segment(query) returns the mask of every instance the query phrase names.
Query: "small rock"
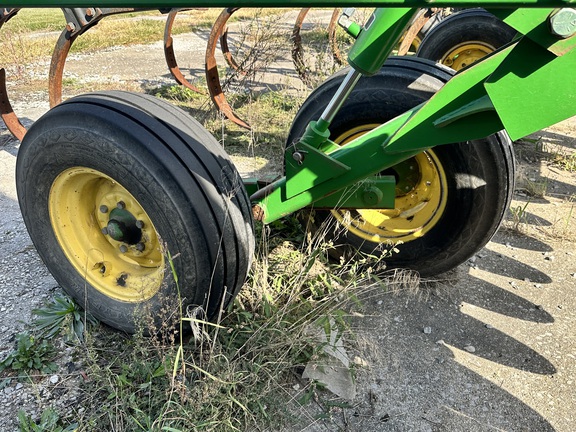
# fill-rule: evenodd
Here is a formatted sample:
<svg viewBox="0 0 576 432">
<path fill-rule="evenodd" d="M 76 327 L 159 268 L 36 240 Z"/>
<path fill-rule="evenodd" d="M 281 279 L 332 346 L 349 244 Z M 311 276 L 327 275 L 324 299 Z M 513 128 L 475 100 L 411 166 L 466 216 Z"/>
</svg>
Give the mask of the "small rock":
<svg viewBox="0 0 576 432">
<path fill-rule="evenodd" d="M 51 384 L 56 384 L 59 380 L 59 379 L 58 375 L 52 375 L 49 380 Z"/>
<path fill-rule="evenodd" d="M 439 340 L 438 340 L 434 343 L 441 345 L 445 345 L 445 342 L 441 339 Z"/>
<path fill-rule="evenodd" d="M 485 324 L 485 326 L 487 329 L 491 329 L 495 328 L 493 326 L 489 324 Z"/>
<path fill-rule="evenodd" d="M 15 390 L 18 390 L 22 388 L 23 386 L 23 384 L 21 383 L 17 383 L 15 387 Z"/>
<path fill-rule="evenodd" d="M 533 287 L 537 288 L 541 288 L 542 286 L 543 285 L 538 283 L 533 285 L 535 286 Z"/>
<path fill-rule="evenodd" d="M 468 352 L 473 353 L 476 351 L 475 347 L 471 345 L 469 345 L 464 347 L 464 350 Z"/>
<path fill-rule="evenodd" d="M 382 299 L 381 301 L 380 299 L 377 303 L 378 305 L 382 305 L 383 303 Z"/>
<path fill-rule="evenodd" d="M 508 283 L 514 288 L 517 288 L 517 285 L 515 281 L 512 281 Z"/>
<path fill-rule="evenodd" d="M 543 259 L 550 261 L 554 261 L 555 257 L 553 256 L 547 256 Z"/>
<path fill-rule="evenodd" d="M 428 326 L 427 326 L 423 328 L 423 332 L 426 334 L 431 334 L 432 332 L 432 328 Z"/>
<path fill-rule="evenodd" d="M 298 383 L 296 384 L 292 387 L 295 391 L 298 391 L 300 389 L 300 385 Z"/>
<path fill-rule="evenodd" d="M 531 282 L 529 278 L 524 278 L 524 281 L 527 282 Z"/>
<path fill-rule="evenodd" d="M 505 242 L 505 247 L 508 248 L 512 248 L 512 246 L 508 241 L 506 244 Z"/>
<path fill-rule="evenodd" d="M 355 356 L 352 362 L 358 366 L 364 367 L 368 367 L 368 362 L 358 356 Z"/>
</svg>

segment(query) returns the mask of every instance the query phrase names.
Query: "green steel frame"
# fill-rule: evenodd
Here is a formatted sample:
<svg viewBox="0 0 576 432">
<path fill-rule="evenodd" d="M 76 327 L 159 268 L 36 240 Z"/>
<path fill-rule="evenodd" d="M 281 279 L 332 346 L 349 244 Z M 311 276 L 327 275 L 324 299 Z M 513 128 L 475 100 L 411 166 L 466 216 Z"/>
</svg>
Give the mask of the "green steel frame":
<svg viewBox="0 0 576 432">
<path fill-rule="evenodd" d="M 361 30 L 349 54 L 350 73 L 320 119 L 311 123 L 303 137 L 286 151 L 286 176 L 253 194 L 254 214 L 259 219 L 269 222 L 312 204 L 323 207 L 387 208 L 393 205 L 394 186 L 390 179 L 368 180 L 371 176 L 434 146 L 485 137 L 503 129 L 507 130 L 512 139 L 517 139 L 570 117 L 576 115 L 576 10 L 569 5 L 575 5 L 575 0 L 484 0 L 431 0 L 313 0 L 307 1 L 255 0 L 223 1 L 203 0 L 176 1 L 132 0 L 59 1 L 21 0 L 10 7 L 137 7 L 165 9 L 175 7 L 219 7 L 374 6 L 379 7 Z M 341 147 L 337 146 L 328 139 L 330 122 L 361 75 L 373 75 L 380 69 L 418 8 L 435 7 L 484 7 L 518 31 L 518 36 L 513 42 L 474 65 L 460 72 L 427 102 Z"/>
</svg>

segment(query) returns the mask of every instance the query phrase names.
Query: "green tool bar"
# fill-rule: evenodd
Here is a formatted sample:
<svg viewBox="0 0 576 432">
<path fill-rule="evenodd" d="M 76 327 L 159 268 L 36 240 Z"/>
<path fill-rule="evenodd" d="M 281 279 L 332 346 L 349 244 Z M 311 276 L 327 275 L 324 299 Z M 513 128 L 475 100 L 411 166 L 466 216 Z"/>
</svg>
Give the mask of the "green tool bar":
<svg viewBox="0 0 576 432">
<path fill-rule="evenodd" d="M 576 0 L 443 0 L 298 0 L 164 0 L 59 0 L 18 0 L 1 6 L 5 8 L 40 7 L 118 7 L 155 8 L 214 7 L 342 7 L 354 6 L 359 7 L 408 7 L 412 8 L 463 7 L 504 8 L 534 8 L 564 7 L 576 4 Z"/>
</svg>

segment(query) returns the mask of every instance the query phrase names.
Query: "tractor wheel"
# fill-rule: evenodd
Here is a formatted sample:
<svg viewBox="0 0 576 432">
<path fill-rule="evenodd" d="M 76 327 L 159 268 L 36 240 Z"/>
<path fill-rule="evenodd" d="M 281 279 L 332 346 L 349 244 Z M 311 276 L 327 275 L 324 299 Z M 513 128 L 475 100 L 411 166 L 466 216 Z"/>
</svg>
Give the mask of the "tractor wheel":
<svg viewBox="0 0 576 432">
<path fill-rule="evenodd" d="M 388 267 L 415 269 L 423 276 L 435 275 L 450 270 L 468 259 L 488 242 L 499 226 L 509 205 L 513 190 L 514 172 L 514 159 L 510 139 L 504 131 L 484 139 L 439 146 L 421 153 L 381 173 L 396 176 L 396 193 L 395 208 L 388 210 L 304 210 L 310 229 L 324 233 L 335 245 L 333 251 L 337 258 L 354 256 L 358 252 L 383 257 Z M 434 63 L 413 57 L 390 58 L 377 75 L 361 79 L 331 124 L 331 140 L 343 144 L 427 100 L 449 80 L 454 71 Z M 348 71 L 344 70 L 329 79 L 311 94 L 298 113 L 290 131 L 288 142 L 293 142 L 300 137 L 309 121 L 317 119 Z M 388 252 L 394 247 L 398 249 L 397 254 Z"/>
<path fill-rule="evenodd" d="M 428 32 L 420 44 L 417 53 L 418 57 L 425 58 L 442 64 L 458 71 L 475 62 L 511 41 L 517 33 L 514 29 L 483 9 L 468 9 L 453 14 L 441 21 Z"/>
<path fill-rule="evenodd" d="M 156 318 L 178 312 L 180 299 L 184 311 L 193 306 L 202 306 L 205 317 L 212 317 L 233 298 L 243 283 L 249 267 L 254 247 L 254 237 L 250 203 L 237 171 L 217 141 L 198 123 L 183 111 L 152 97 L 124 92 L 100 92 L 72 98 L 49 111 L 30 128 L 19 150 L 16 172 L 18 198 L 26 226 L 40 255 L 57 281 L 77 302 L 102 321 L 118 329 L 132 333 L 138 329 L 140 311 Z"/>
</svg>

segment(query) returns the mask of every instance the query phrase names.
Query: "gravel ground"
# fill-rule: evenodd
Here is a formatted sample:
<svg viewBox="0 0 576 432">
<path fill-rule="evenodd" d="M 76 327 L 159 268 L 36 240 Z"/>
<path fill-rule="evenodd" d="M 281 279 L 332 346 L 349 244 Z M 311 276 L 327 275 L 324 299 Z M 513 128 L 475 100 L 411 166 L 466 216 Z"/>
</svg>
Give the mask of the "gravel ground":
<svg viewBox="0 0 576 432">
<path fill-rule="evenodd" d="M 390 295 L 382 294 L 365 300 L 365 315 L 354 322 L 360 356 L 368 363 L 357 375 L 357 393 L 352 409 L 335 409 L 332 419 L 310 424 L 309 430 L 390 431 L 573 431 L 576 423 L 576 399 L 574 387 L 576 372 L 576 262 L 574 247 L 576 235 L 576 212 L 572 212 L 576 195 L 576 175 L 545 164 L 537 153 L 524 146 L 518 146 L 520 170 L 519 186 L 513 206 L 523 206 L 528 200 L 527 217 L 518 229 L 501 229 L 493 241 L 472 259 L 434 286 L 427 297 L 416 297 L 406 294 Z M 60 290 L 40 260 L 26 232 L 18 207 L 14 182 L 14 169 L 18 145 L 0 125 L 0 342 L 0 358 L 14 347 L 14 337 L 30 320 L 32 311 Z M 0 391 L 0 431 L 17 430 L 16 413 L 21 407 L 34 416 L 50 405 L 69 413 L 83 410 L 77 387 L 82 378 L 67 349 L 62 345 L 59 371 L 53 374 L 31 378 L 30 382 L 4 382 Z M 90 80 L 97 76 L 136 86 L 153 80 L 168 80 L 160 46 L 152 45 L 70 58 L 66 72 Z M 576 117 L 557 127 L 538 134 L 544 142 L 572 152 L 576 149 Z M 46 95 L 20 93 L 13 105 L 28 125 L 47 109 Z M 532 177 L 548 180 L 545 197 L 529 200 L 521 186 Z M 203 58 L 196 49 L 189 49 L 193 56 L 182 61 L 193 75 L 199 72 Z M 195 35 L 186 35 L 179 41 L 192 47 L 203 41 Z"/>
</svg>

